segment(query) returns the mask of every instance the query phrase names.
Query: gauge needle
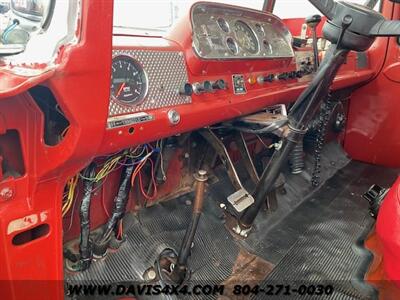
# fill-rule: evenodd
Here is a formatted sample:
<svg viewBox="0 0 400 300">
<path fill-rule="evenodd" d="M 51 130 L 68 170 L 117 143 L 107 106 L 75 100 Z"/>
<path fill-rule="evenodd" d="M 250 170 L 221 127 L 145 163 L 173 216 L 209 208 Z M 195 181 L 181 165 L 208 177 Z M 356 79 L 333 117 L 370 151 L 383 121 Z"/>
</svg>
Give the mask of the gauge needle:
<svg viewBox="0 0 400 300">
<path fill-rule="evenodd" d="M 125 86 L 125 82 L 124 81 L 121 85 L 121 86 L 118 91 L 116 97 L 118 98 L 122 91 Z"/>
</svg>

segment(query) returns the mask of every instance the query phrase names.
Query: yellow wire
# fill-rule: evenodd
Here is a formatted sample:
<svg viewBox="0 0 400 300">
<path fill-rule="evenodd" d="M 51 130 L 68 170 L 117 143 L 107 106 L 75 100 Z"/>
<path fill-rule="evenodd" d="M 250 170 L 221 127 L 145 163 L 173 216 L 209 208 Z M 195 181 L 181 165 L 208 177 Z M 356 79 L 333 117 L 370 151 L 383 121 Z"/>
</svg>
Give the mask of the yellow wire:
<svg viewBox="0 0 400 300">
<path fill-rule="evenodd" d="M 106 161 L 102 167 L 98 172 L 93 178 L 84 178 L 88 180 L 92 180 L 95 182 L 99 182 L 105 178 L 118 167 L 119 162 L 123 159 L 128 156 L 134 156 L 136 151 L 140 147 L 137 147 L 133 150 L 129 149 L 121 154 L 110 158 Z M 62 206 L 62 216 L 64 217 L 72 207 L 74 201 L 75 191 L 79 180 L 80 174 L 68 179 L 67 186 L 67 190 L 64 196 L 64 202 Z M 143 152 L 138 155 L 142 155 Z"/>
<path fill-rule="evenodd" d="M 63 205 L 62 210 L 62 216 L 64 217 L 68 212 L 71 209 L 74 199 L 75 192 L 79 177 L 79 175 L 76 175 L 69 180 L 67 184 L 68 188 L 67 196 L 66 197 L 66 201 Z"/>
<path fill-rule="evenodd" d="M 96 183 L 100 181 L 106 177 L 118 167 L 118 163 L 133 151 L 129 150 L 127 151 L 126 151 L 122 154 L 111 158 L 105 162 L 103 166 L 96 175 L 93 179 Z"/>
</svg>

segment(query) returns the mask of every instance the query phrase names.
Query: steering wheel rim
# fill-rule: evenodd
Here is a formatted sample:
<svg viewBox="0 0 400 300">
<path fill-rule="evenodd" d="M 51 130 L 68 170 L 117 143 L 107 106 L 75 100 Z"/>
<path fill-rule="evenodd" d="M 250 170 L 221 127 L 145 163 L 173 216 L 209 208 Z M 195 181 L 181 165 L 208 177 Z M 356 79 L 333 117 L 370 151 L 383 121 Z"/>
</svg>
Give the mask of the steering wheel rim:
<svg viewBox="0 0 400 300">
<path fill-rule="evenodd" d="M 378 12 L 369 7 L 377 4 L 374 0 L 365 2 L 368 5 L 363 5 L 345 1 L 323 0 L 309 0 L 309 2 L 319 10 L 328 20 L 325 24 L 323 30 L 324 37 L 334 44 L 341 43 L 341 47 L 351 50 L 360 51 L 364 51 L 370 47 L 377 36 L 400 36 L 400 21 L 388 21 Z M 345 20 L 351 20 L 350 24 L 344 24 Z"/>
</svg>

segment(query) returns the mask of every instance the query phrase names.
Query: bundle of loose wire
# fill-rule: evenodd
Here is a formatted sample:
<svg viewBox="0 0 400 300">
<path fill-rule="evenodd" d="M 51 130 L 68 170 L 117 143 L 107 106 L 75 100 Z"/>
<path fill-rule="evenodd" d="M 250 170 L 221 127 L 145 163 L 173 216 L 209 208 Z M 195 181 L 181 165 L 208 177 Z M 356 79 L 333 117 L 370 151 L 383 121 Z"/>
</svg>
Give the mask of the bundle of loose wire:
<svg viewBox="0 0 400 300">
<path fill-rule="evenodd" d="M 80 175 L 82 179 L 93 181 L 97 183 L 103 180 L 110 174 L 118 169 L 122 164 L 123 166 L 123 162 L 131 152 L 133 150 L 129 149 L 118 154 L 110 156 L 104 163 L 102 166 L 93 178 L 89 178 L 85 177 L 82 175 Z"/>
<path fill-rule="evenodd" d="M 79 174 L 69 179 L 67 183 L 67 190 L 65 195 L 64 196 L 65 201 L 64 202 L 62 208 L 62 217 L 64 217 L 68 212 L 71 208 L 74 201 L 76 188 L 78 183 L 79 175 Z"/>
<path fill-rule="evenodd" d="M 157 187 L 155 177 L 155 172 L 154 163 L 151 157 L 154 153 L 159 152 L 159 148 L 154 148 L 148 149 L 151 147 L 147 147 L 147 153 L 144 157 L 140 159 L 132 175 L 131 180 L 131 184 L 132 188 L 137 177 L 139 177 L 139 182 L 140 190 L 143 196 L 146 200 L 150 201 L 154 200 L 157 196 Z M 143 182 L 141 171 L 145 165 L 147 161 L 150 161 L 151 167 L 151 185 L 152 183 L 154 188 L 153 190 L 153 194 L 149 195 L 144 191 Z"/>
<path fill-rule="evenodd" d="M 132 165 L 137 165 L 131 177 L 131 184 L 134 184 L 136 177 L 139 177 L 140 190 L 146 200 L 152 201 L 157 195 L 157 188 L 155 178 L 154 161 L 150 158 L 154 153 L 159 152 L 159 147 L 154 148 L 149 144 L 145 144 L 132 149 L 128 149 L 122 152 L 109 156 L 94 177 L 88 178 L 80 174 L 78 174 L 70 179 L 67 183 L 67 190 L 64 196 L 64 202 L 62 208 L 62 216 L 64 217 L 72 207 L 76 193 L 76 189 L 79 177 L 85 180 L 95 181 L 95 183 L 102 182 L 103 183 L 110 174 L 123 166 Z M 148 161 L 150 161 L 151 167 L 151 181 L 154 187 L 153 195 L 149 195 L 144 191 L 141 171 L 142 169 Z M 102 204 L 105 211 L 108 216 L 110 216 L 105 206 L 104 199 L 102 199 L 103 203 Z M 128 158 L 133 159 L 131 164 L 125 164 Z"/>
</svg>

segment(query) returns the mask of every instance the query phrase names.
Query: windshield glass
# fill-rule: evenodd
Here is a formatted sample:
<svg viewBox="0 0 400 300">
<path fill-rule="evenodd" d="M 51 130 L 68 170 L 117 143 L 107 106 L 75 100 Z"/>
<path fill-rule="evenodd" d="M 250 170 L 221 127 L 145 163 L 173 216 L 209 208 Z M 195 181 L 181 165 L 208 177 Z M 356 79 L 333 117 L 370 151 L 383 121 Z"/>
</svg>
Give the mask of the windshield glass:
<svg viewBox="0 0 400 300">
<path fill-rule="evenodd" d="M 316 14 L 322 14 L 307 0 L 276 0 L 274 9 L 273 13 L 279 17 L 283 19 L 292 18 L 304 18 L 311 15 Z M 365 0 L 347 0 L 347 2 L 351 2 L 361 4 L 365 3 Z M 379 0 L 375 7 L 377 11 L 379 8 Z"/>
<path fill-rule="evenodd" d="M 155 34 L 159 35 L 168 31 L 176 23 L 178 19 L 186 14 L 194 3 L 199 2 L 199 0 L 114 0 L 114 27 L 132 28 L 145 34 Z M 215 0 L 211 2 L 223 3 L 261 10 L 265 0 Z"/>
</svg>

